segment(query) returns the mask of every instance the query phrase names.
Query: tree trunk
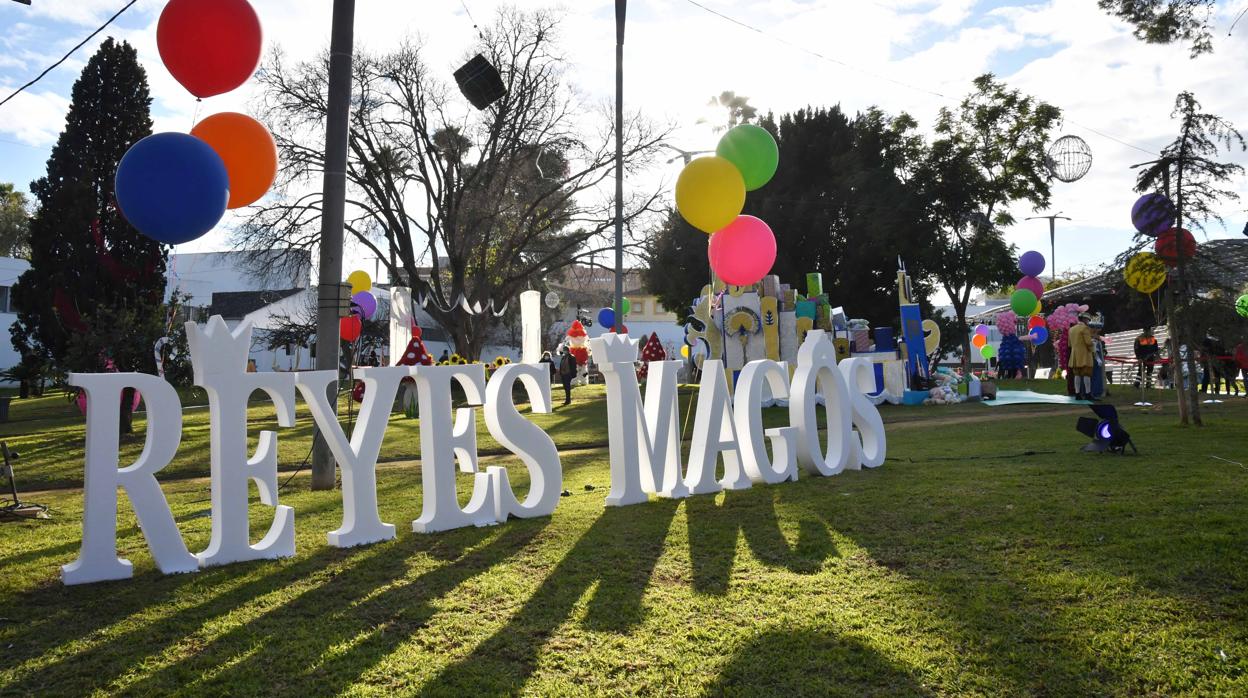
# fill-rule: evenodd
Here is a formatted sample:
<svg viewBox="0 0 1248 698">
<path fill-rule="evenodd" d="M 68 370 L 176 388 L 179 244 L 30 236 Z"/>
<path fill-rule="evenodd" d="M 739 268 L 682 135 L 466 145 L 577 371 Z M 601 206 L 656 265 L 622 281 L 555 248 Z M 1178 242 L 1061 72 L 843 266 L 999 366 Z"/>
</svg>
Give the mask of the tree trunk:
<svg viewBox="0 0 1248 698">
<path fill-rule="evenodd" d="M 1183 378 L 1180 354 L 1180 348 L 1183 344 L 1180 335 L 1179 323 L 1176 321 L 1173 279 L 1169 279 L 1167 283 L 1164 299 L 1167 319 L 1167 325 L 1171 346 L 1171 377 L 1176 386 L 1176 394 L 1181 425 L 1187 425 L 1189 421 L 1189 408 L 1185 382 Z"/>
<path fill-rule="evenodd" d="M 119 426 L 119 434 L 123 436 L 133 432 L 132 420 L 133 414 L 134 388 L 130 387 L 123 388 L 121 396 L 121 404 Z"/>
</svg>

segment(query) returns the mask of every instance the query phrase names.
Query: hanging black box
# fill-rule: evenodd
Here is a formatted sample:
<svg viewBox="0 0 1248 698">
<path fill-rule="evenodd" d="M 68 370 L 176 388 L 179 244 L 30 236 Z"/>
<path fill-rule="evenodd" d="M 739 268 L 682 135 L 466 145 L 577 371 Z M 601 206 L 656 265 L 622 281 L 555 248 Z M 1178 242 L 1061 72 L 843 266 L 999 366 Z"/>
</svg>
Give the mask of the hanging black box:
<svg viewBox="0 0 1248 698">
<path fill-rule="evenodd" d="M 481 54 L 477 54 L 463 66 L 454 72 L 454 77 L 462 93 L 474 107 L 480 110 L 485 108 L 506 94 L 506 89 L 502 81 L 499 71 Z"/>
</svg>

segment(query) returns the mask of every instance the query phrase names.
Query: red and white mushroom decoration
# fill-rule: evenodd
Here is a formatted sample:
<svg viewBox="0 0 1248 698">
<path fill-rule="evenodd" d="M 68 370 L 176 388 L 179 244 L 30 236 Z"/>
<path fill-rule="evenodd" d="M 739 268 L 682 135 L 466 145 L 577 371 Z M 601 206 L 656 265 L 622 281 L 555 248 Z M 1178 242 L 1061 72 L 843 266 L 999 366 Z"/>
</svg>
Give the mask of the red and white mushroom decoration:
<svg viewBox="0 0 1248 698">
<path fill-rule="evenodd" d="M 667 354 L 656 333 L 652 333 L 644 345 L 641 352 L 641 365 L 638 370 L 638 380 L 645 380 L 648 375 L 648 362 L 653 361 L 662 361 L 667 358 Z"/>
</svg>

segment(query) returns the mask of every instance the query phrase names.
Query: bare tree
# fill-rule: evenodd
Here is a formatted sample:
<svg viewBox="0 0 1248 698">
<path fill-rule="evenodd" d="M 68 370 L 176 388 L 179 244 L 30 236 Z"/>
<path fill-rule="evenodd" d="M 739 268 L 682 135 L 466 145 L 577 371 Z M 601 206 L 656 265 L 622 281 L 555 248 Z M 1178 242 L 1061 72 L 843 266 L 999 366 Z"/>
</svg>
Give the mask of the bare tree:
<svg viewBox="0 0 1248 698">
<path fill-rule="evenodd" d="M 611 246 L 612 202 L 605 190 L 614 168 L 613 129 L 609 105 L 589 106 L 566 81 L 566 61 L 557 51 L 558 16 L 547 12 L 500 11 L 492 27 L 484 32 L 480 52 L 501 71 L 507 94 L 482 112 L 475 112 L 428 67 L 419 42 L 404 44 L 391 53 L 357 55 L 349 147 L 347 234 L 385 264 L 390 278 L 411 287 L 416 296 L 428 299 L 426 310 L 449 332 L 459 353 L 476 358 L 498 317 L 477 307 L 501 309 L 508 300 L 553 272 L 591 258 Z M 322 175 L 328 58 L 290 65 L 279 52 L 272 55 L 257 77 L 266 89 L 258 111 L 273 131 L 281 154 L 280 201 L 256 209 L 239 234 L 240 242 L 258 253 L 258 265 L 271 267 L 281 260 L 268 250 L 281 247 L 311 248 L 319 244 L 320 190 L 314 185 Z M 628 173 L 648 168 L 667 132 L 633 116 L 626 125 L 624 154 Z M 641 245 L 634 223 L 657 209 L 659 190 L 630 196 L 625 213 L 630 249 Z"/>
</svg>

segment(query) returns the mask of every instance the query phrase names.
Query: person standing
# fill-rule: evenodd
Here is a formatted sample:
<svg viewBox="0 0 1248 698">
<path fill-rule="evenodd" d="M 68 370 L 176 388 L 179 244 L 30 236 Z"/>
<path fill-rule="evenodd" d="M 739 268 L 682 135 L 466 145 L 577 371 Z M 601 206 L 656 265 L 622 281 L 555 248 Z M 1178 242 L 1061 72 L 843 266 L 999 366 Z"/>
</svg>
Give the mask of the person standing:
<svg viewBox="0 0 1248 698">
<path fill-rule="evenodd" d="M 1079 314 L 1078 323 L 1071 328 L 1068 335 L 1070 348 L 1069 369 L 1070 373 L 1073 377 L 1074 386 L 1077 399 L 1086 400 L 1094 399 L 1092 393 L 1092 373 L 1094 364 L 1092 331 L 1088 324 L 1089 317 L 1085 314 Z"/>
<path fill-rule="evenodd" d="M 577 373 L 577 363 L 575 358 L 566 347 L 561 355 L 558 369 L 559 377 L 565 392 L 565 401 L 564 406 L 571 404 L 571 395 L 572 383 Z"/>
<path fill-rule="evenodd" d="M 1143 385 L 1146 389 L 1151 387 L 1154 367 L 1159 357 L 1160 349 L 1156 338 L 1151 327 L 1145 327 L 1140 335 L 1134 340 L 1134 354 L 1139 364 L 1139 371 L 1135 383 L 1136 387 Z"/>
<path fill-rule="evenodd" d="M 449 349 L 444 349 L 438 361 L 439 364 L 444 364 L 448 362 L 450 357 L 449 353 Z"/>
<path fill-rule="evenodd" d="M 1242 340 L 1237 343 L 1234 352 L 1234 364 L 1243 381 L 1245 389 L 1245 395 L 1248 396 L 1248 343 Z"/>
</svg>

